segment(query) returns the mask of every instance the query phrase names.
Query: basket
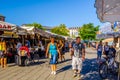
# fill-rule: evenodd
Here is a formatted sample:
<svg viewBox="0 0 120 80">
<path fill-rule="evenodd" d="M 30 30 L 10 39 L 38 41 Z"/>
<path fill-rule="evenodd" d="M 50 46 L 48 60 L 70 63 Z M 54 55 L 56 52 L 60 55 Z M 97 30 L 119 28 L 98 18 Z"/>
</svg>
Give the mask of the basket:
<svg viewBox="0 0 120 80">
<path fill-rule="evenodd" d="M 23 50 L 19 50 L 18 54 L 20 55 L 18 56 L 27 56 L 27 51 Z"/>
</svg>

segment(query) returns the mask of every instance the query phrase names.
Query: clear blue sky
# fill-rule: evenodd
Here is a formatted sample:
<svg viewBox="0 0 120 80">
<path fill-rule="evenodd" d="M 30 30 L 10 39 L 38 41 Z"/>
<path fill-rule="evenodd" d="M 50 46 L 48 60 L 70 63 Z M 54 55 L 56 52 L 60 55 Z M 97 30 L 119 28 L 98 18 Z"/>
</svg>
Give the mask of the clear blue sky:
<svg viewBox="0 0 120 80">
<path fill-rule="evenodd" d="M 55 26 L 61 24 L 61 23 L 66 24 L 67 27 L 71 27 L 82 26 L 82 25 L 90 22 L 95 24 L 96 25 L 102 25 L 98 19 L 97 17 L 96 10 L 94 7 L 95 0 L 0 0 L 0 14 L 6 16 L 6 21 L 12 23 L 19 25 L 25 24 L 26 23 L 30 23 L 37 22 L 45 26 Z"/>
</svg>

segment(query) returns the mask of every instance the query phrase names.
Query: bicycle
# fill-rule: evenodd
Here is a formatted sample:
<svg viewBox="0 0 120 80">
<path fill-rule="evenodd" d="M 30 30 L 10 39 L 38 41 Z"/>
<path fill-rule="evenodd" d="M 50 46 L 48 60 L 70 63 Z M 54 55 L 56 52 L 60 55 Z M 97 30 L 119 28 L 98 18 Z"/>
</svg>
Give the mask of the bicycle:
<svg viewBox="0 0 120 80">
<path fill-rule="evenodd" d="M 104 79 L 112 77 L 116 75 L 117 75 L 119 70 L 117 69 L 119 69 L 118 62 L 117 62 L 114 60 L 111 64 L 110 59 L 111 61 L 111 56 L 107 56 L 109 57 L 104 57 L 104 61 L 100 63 L 99 70 L 99 74 L 102 79 Z"/>
</svg>

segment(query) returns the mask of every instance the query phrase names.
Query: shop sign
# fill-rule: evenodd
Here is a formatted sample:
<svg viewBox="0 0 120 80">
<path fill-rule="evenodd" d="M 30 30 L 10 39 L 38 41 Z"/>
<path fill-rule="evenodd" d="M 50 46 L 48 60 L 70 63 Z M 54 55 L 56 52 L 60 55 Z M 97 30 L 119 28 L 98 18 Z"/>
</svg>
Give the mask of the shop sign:
<svg viewBox="0 0 120 80">
<path fill-rule="evenodd" d="M 2 24 L 4 25 L 0 24 L 0 29 L 11 30 L 11 26 L 9 25 Z"/>
</svg>

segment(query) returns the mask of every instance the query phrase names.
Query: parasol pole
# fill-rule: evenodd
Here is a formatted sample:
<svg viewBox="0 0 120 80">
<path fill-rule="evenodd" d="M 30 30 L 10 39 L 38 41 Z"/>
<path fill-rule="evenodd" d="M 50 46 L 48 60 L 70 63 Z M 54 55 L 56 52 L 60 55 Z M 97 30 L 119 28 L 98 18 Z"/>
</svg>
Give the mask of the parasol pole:
<svg viewBox="0 0 120 80">
<path fill-rule="evenodd" d="M 102 17 L 101 18 L 103 22 L 104 16 L 104 0 L 102 0 Z"/>
<path fill-rule="evenodd" d="M 118 73 L 118 80 L 120 80 L 120 63 L 119 61 L 119 66 Z M 119 48 L 120 46 L 120 37 L 119 39 Z M 119 59 L 120 61 L 120 56 L 119 57 L 118 55 Z M 120 54 L 120 52 L 119 54 L 118 52 L 119 56 Z"/>
<path fill-rule="evenodd" d="M 118 57 L 118 63 L 119 65 L 118 68 L 119 66 L 118 71 L 118 80 L 120 80 L 120 54 L 119 51 L 117 55 Z"/>
</svg>

